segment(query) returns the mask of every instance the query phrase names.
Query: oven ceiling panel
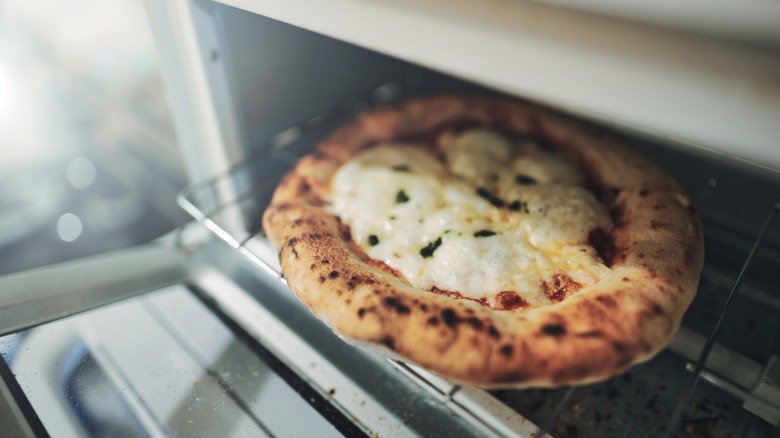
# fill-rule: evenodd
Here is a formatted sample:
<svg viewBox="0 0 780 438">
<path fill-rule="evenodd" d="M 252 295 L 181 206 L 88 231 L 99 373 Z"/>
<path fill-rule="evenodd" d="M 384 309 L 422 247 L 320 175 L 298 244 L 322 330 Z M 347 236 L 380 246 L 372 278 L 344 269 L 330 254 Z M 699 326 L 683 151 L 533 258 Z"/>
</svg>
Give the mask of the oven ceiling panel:
<svg viewBox="0 0 780 438">
<path fill-rule="evenodd" d="M 664 14 L 674 14 L 667 8 L 655 15 L 646 11 L 612 11 L 611 16 L 630 16 L 630 21 L 532 2 L 452 0 L 384 0 L 369 2 L 346 0 L 306 0 L 288 1 L 220 0 L 223 3 L 406 60 L 602 122 L 696 146 L 710 148 L 780 170 L 780 156 L 772 146 L 780 134 L 780 34 L 780 9 L 768 4 L 752 14 L 722 14 L 703 28 L 693 23 L 687 24 L 683 14 L 663 27 L 647 23 L 665 22 Z M 604 11 L 603 5 L 591 10 Z M 756 31 L 741 32 L 742 27 Z"/>
</svg>

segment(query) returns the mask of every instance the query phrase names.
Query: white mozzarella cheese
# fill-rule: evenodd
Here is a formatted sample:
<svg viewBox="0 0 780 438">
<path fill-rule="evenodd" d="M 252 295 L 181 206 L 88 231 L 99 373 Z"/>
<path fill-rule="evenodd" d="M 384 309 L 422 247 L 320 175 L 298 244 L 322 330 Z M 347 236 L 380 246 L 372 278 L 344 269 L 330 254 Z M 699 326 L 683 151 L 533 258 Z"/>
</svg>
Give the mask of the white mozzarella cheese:
<svg viewBox="0 0 780 438">
<path fill-rule="evenodd" d="M 501 292 L 513 291 L 531 306 L 548 304 L 552 298 L 544 293 L 562 275 L 583 286 L 590 285 L 610 271 L 588 243 L 588 235 L 594 228 L 610 231 L 612 224 L 608 211 L 581 184 L 585 178 L 575 164 L 529 143 L 512 145 L 508 139 L 487 130 L 473 130 L 462 134 L 445 136 L 442 143 L 446 165 L 424 149 L 395 144 L 379 145 L 362 152 L 341 167 L 334 176 L 328 209 L 351 228 L 352 236 L 371 258 L 381 261 L 400 272 L 414 287 L 425 290 L 437 289 L 459 293 L 464 297 L 494 304 Z"/>
</svg>

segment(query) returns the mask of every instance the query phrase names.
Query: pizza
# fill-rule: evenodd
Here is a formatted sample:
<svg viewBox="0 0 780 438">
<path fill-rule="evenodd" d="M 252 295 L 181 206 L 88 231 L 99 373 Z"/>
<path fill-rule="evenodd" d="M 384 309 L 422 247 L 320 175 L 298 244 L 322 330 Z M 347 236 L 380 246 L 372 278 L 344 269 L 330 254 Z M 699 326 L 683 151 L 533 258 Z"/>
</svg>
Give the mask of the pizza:
<svg viewBox="0 0 780 438">
<path fill-rule="evenodd" d="M 703 261 L 702 227 L 692 202 L 677 182 L 619 135 L 518 101 L 477 97 L 445 96 L 410 100 L 370 110 L 336 131 L 300 161 L 279 184 L 262 220 L 265 232 L 277 249 L 286 282 L 307 307 L 345 339 L 414 363 L 456 381 L 487 387 L 551 387 L 604 380 L 652 357 L 670 342 L 696 291 Z"/>
</svg>

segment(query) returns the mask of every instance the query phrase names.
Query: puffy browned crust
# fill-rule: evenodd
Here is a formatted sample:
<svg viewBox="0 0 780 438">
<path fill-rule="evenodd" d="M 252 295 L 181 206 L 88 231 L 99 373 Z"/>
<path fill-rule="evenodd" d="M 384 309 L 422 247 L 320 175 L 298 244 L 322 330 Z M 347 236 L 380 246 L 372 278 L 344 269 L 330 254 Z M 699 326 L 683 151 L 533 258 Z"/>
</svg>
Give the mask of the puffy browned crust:
<svg viewBox="0 0 780 438">
<path fill-rule="evenodd" d="M 695 293 L 704 257 L 700 222 L 691 201 L 676 181 L 615 134 L 513 101 L 457 97 L 437 97 L 406 102 L 370 111 L 337 131 L 297 165 L 280 184 L 263 219 L 266 232 L 278 249 L 282 268 L 291 289 L 314 312 L 344 338 L 384 345 L 396 354 L 449 378 L 488 387 L 557 386 L 603 380 L 651 357 L 669 343 Z M 609 276 L 554 305 L 514 311 L 497 311 L 473 302 L 415 289 L 379 264 L 370 262 L 349 236 L 349 229 L 322 208 L 334 171 L 359 150 L 380 141 L 426 136 L 442 126 L 471 125 L 491 126 L 503 132 L 534 135 L 577 157 L 590 178 L 593 190 L 609 208 L 616 224 L 611 233 L 595 242 L 613 272 Z"/>
</svg>

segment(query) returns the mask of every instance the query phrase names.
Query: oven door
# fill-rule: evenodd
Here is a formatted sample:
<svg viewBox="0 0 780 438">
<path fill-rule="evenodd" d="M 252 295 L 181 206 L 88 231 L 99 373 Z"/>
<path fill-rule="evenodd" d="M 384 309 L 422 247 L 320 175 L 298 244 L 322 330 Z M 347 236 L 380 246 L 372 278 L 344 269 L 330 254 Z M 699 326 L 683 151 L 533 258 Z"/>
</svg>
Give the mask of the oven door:
<svg viewBox="0 0 780 438">
<path fill-rule="evenodd" d="M 421 386 L 423 370 L 388 361 L 344 343 L 289 294 L 283 284 L 267 279 L 246 257 L 218 240 L 203 238 L 202 229 L 196 224 L 176 235 L 148 246 L 2 278 L 0 288 L 8 295 L 0 312 L 0 340 L 4 427 L 14 435 L 97 436 L 218 436 L 333 436 L 366 434 L 431 436 L 443 431 L 458 436 L 496 436 L 533 432 L 533 425 L 482 391 L 462 389 L 455 398 L 455 387 L 431 375 L 429 387 Z M 487 425 L 469 407 L 503 420 Z M 181 243 L 185 235 L 199 235 L 196 242 Z"/>
</svg>

